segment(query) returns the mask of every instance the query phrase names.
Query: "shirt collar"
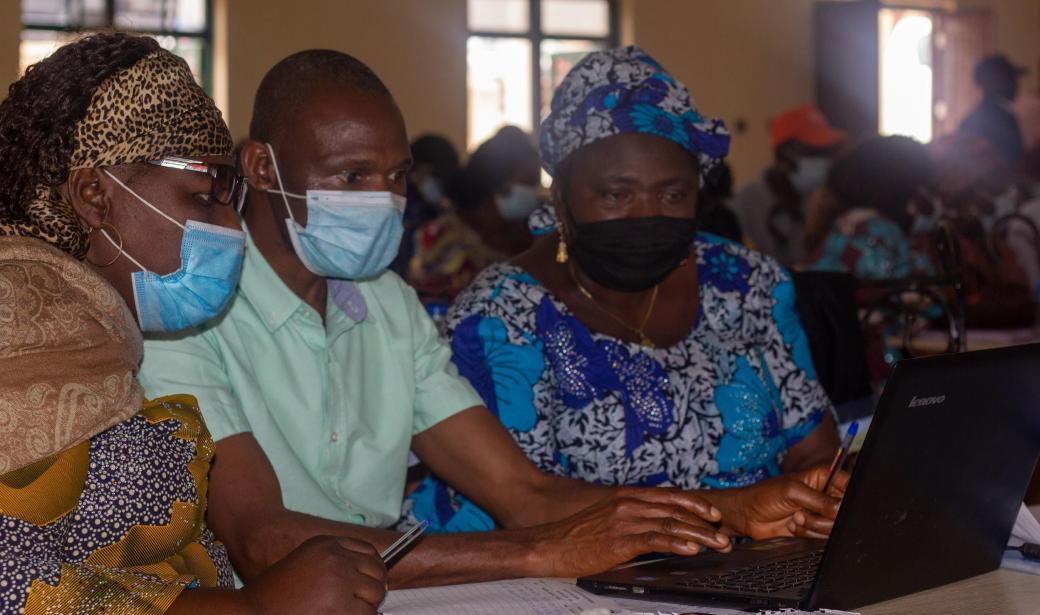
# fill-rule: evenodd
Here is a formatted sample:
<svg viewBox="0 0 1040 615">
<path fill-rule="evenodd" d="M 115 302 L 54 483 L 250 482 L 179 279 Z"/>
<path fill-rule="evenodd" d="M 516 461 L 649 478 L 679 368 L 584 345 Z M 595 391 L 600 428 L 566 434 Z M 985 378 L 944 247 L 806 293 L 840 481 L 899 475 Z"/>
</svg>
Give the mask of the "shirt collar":
<svg viewBox="0 0 1040 615">
<path fill-rule="evenodd" d="M 281 327 L 300 309 L 312 310 L 298 295 L 289 288 L 269 264 L 252 239 L 251 234 L 243 221 L 242 227 L 246 237 L 246 247 L 245 260 L 239 286 L 241 292 L 260 316 L 269 330 L 273 332 Z M 350 281 L 329 279 L 326 321 L 332 322 L 333 310 L 341 312 L 347 319 L 346 328 L 370 318 L 366 301 L 355 283 Z"/>
</svg>

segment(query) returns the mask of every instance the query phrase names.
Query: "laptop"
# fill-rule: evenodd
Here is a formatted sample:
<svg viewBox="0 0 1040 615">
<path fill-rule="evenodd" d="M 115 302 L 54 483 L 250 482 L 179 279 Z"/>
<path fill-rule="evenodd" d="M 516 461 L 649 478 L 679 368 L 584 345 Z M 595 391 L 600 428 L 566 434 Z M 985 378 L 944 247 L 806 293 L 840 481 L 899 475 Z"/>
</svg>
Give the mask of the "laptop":
<svg viewBox="0 0 1040 615">
<path fill-rule="evenodd" d="M 757 608 L 852 609 L 982 574 L 998 568 L 1040 450 L 1040 344 L 910 360 L 899 362 L 887 384 L 857 462 L 829 540 L 779 538 L 735 545 L 731 553 L 666 558 L 580 579 L 578 585 L 595 593 L 610 593 L 673 602 Z"/>
</svg>

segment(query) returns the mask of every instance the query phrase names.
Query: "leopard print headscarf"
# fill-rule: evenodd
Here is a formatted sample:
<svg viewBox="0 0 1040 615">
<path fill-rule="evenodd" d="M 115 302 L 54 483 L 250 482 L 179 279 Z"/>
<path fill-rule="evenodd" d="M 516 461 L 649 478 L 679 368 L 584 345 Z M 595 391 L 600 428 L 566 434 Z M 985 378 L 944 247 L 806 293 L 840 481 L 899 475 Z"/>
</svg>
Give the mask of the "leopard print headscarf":
<svg viewBox="0 0 1040 615">
<path fill-rule="evenodd" d="M 145 57 L 129 68 L 115 74 L 100 85 L 93 94 L 86 116 L 75 126 L 75 146 L 68 162 L 68 170 L 137 163 L 169 156 L 192 157 L 232 155 L 232 138 L 219 110 L 195 81 L 185 61 L 168 51 L 159 51 Z M 26 205 L 26 218 L 18 221 L 0 221 L 0 234 L 40 238 L 78 259 L 83 259 L 89 247 L 89 234 L 83 227 L 70 203 L 61 196 L 57 186 L 41 186 L 36 187 L 36 197 Z"/>
</svg>

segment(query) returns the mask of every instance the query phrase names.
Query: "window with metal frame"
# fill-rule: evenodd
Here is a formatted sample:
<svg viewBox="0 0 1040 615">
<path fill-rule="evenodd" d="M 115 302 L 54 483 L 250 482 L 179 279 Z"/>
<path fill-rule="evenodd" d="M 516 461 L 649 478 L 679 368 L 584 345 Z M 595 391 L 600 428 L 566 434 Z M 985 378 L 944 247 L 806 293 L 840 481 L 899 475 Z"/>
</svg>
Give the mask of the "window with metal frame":
<svg viewBox="0 0 1040 615">
<path fill-rule="evenodd" d="M 30 65 L 42 59 L 59 47 L 86 34 L 113 30 L 152 36 L 165 48 L 185 59 L 199 82 L 207 91 L 211 91 L 212 67 L 212 9 L 210 0 L 21 0 L 22 30 L 20 48 L 20 74 Z"/>
<path fill-rule="evenodd" d="M 467 102 L 468 108 L 467 143 L 470 149 L 489 138 L 503 125 L 515 125 L 532 133 L 548 112 L 553 91 L 573 65 L 589 52 L 617 45 L 617 10 L 615 0 L 468 0 L 467 83 Z"/>
</svg>

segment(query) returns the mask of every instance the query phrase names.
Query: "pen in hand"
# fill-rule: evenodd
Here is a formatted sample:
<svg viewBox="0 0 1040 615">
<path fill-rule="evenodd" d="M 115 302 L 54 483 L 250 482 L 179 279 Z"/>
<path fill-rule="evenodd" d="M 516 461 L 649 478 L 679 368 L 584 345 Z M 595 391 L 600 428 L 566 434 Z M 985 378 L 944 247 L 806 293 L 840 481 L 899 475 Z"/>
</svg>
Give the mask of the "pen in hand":
<svg viewBox="0 0 1040 615">
<path fill-rule="evenodd" d="M 389 568 L 390 562 L 411 545 L 417 539 L 418 539 L 429 524 L 428 520 L 424 520 L 404 534 L 380 554 L 383 563 Z"/>
<path fill-rule="evenodd" d="M 858 421 L 854 421 L 850 425 L 843 440 L 836 453 L 829 470 L 828 477 L 823 487 L 822 492 L 827 495 L 830 486 L 841 467 L 845 458 L 858 431 Z"/>
</svg>

